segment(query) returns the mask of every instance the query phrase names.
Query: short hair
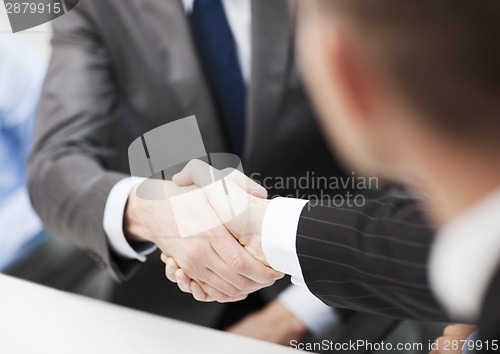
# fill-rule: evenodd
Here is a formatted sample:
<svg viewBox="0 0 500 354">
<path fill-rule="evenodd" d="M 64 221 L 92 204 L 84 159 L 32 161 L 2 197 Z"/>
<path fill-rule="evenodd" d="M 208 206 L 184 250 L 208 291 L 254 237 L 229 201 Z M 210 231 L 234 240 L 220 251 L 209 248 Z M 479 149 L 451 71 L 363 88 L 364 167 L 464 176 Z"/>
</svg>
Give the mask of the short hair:
<svg viewBox="0 0 500 354">
<path fill-rule="evenodd" d="M 436 126 L 461 138 L 489 141 L 500 145 L 500 0 L 419 0 L 415 1 L 393 0 L 319 0 L 322 12 L 349 22 L 366 40 L 362 44 L 367 46 L 369 57 L 372 53 L 378 56 L 397 87 L 418 112 Z"/>
</svg>

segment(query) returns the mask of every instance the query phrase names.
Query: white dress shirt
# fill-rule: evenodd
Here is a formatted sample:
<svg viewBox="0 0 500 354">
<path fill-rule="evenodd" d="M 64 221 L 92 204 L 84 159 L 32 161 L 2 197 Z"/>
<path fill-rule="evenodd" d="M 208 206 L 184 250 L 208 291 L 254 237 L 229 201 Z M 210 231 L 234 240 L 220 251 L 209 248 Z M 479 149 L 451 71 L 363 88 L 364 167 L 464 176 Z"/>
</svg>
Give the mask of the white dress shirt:
<svg viewBox="0 0 500 354">
<path fill-rule="evenodd" d="M 476 322 L 479 318 L 487 289 L 500 264 L 500 190 L 498 190 L 456 218 L 442 229 L 439 233 L 432 251 L 430 262 L 431 283 L 437 296 L 452 317 L 462 321 L 471 321 Z"/>
<path fill-rule="evenodd" d="M 136 184 L 140 184 L 141 180 L 126 178 L 117 183 L 112 189 L 107 199 L 104 214 L 103 226 L 111 247 L 115 253 L 125 258 L 146 261 L 146 256 L 156 250 L 154 246 L 143 245 L 143 249 L 132 248 L 127 241 L 123 231 L 123 222 L 124 212 L 128 196 Z M 319 336 L 328 328 L 338 322 L 339 318 L 333 309 L 325 305 L 304 287 L 296 288 L 292 286 L 285 290 L 279 297 L 279 301 L 291 311 L 314 335 Z M 236 43 L 239 62 L 244 80 L 248 84 L 251 72 L 251 5 L 250 0 L 222 0 L 228 21 Z M 183 0 L 184 9 L 188 13 L 192 11 L 194 0 Z"/>
<path fill-rule="evenodd" d="M 461 321 L 478 321 L 486 292 L 494 275 L 500 265 L 500 190 L 498 190 L 442 228 L 438 234 L 435 243 L 432 248 L 430 263 L 430 276 L 432 288 L 435 293 L 452 318 Z M 265 256 L 269 264 L 275 269 L 290 275 L 296 284 L 305 284 L 295 246 L 296 242 L 297 227 L 300 215 L 307 201 L 287 198 L 276 198 L 270 204 L 265 215 L 262 233 L 262 245 Z"/>
<path fill-rule="evenodd" d="M 304 207 L 308 202 L 307 200 L 279 197 L 272 200 L 268 207 L 264 218 L 262 230 L 262 246 L 266 259 L 271 267 L 291 276 L 293 284 L 304 285 L 304 280 L 296 249 L 296 236 L 300 216 Z"/>
</svg>

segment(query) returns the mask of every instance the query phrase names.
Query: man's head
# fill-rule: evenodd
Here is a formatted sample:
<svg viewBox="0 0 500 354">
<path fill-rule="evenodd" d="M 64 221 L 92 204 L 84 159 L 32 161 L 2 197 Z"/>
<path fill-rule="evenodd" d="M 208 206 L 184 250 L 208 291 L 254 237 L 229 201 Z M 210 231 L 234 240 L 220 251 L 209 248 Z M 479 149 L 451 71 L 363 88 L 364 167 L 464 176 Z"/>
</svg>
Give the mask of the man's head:
<svg viewBox="0 0 500 354">
<path fill-rule="evenodd" d="M 421 158 L 419 150 L 430 152 L 441 143 L 451 146 L 463 146 L 478 151 L 498 151 L 500 145 L 500 0 L 461 1 L 447 0 L 420 0 L 415 2 L 388 0 L 298 0 L 299 14 L 298 48 L 307 82 L 323 123 L 326 133 L 339 153 L 348 163 L 369 173 L 385 174 L 389 178 L 406 178 L 406 159 Z"/>
</svg>

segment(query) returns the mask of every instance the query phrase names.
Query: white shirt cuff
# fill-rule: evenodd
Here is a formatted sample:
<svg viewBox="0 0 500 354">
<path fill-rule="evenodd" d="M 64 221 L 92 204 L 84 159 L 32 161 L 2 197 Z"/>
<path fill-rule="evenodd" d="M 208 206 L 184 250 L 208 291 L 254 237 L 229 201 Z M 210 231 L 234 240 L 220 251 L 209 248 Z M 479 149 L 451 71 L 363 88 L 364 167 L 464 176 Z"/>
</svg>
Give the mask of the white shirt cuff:
<svg viewBox="0 0 500 354">
<path fill-rule="evenodd" d="M 147 254 L 148 255 L 156 250 L 156 246 L 148 244 L 141 245 L 141 249 L 134 249 L 128 242 L 124 234 L 123 227 L 123 222 L 125 209 L 129 194 L 137 184 L 142 183 L 144 179 L 130 177 L 122 180 L 115 184 L 111 190 L 106 202 L 104 213 L 103 224 L 104 230 L 107 236 L 112 251 L 124 258 L 135 259 L 145 263 Z"/>
<path fill-rule="evenodd" d="M 262 246 L 265 257 L 270 266 L 274 269 L 292 276 L 292 282 L 295 284 L 305 285 L 300 264 L 296 250 L 296 237 L 299 220 L 302 210 L 309 201 L 300 199 L 278 197 L 271 201 L 264 217 L 262 232 Z"/>
<path fill-rule="evenodd" d="M 306 287 L 291 285 L 279 295 L 278 300 L 280 302 L 296 317 L 303 323 L 316 338 L 322 338 L 328 331 L 341 322 L 341 318 L 334 308 L 326 305 L 309 291 Z"/>
</svg>

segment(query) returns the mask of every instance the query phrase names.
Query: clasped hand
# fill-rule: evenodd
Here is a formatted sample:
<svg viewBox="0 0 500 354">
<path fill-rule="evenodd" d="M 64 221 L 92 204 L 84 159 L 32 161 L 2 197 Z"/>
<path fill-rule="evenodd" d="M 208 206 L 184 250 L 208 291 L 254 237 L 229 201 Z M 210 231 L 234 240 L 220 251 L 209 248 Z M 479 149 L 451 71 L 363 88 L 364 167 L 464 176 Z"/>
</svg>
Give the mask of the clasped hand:
<svg viewBox="0 0 500 354">
<path fill-rule="evenodd" d="M 126 208 L 125 229 L 130 241 L 145 241 L 154 243 L 161 249 L 167 279 L 178 284 L 181 290 L 192 294 L 194 298 L 200 301 L 212 301 L 225 302 L 242 300 L 250 293 L 271 285 L 284 275 L 269 268 L 261 246 L 261 232 L 263 219 L 268 203 L 266 190 L 237 170 L 231 169 L 220 171 L 199 160 L 193 160 L 170 181 L 153 180 L 149 182 L 155 188 L 162 191 L 167 197 L 156 200 L 141 199 L 135 192 L 130 194 Z"/>
</svg>

